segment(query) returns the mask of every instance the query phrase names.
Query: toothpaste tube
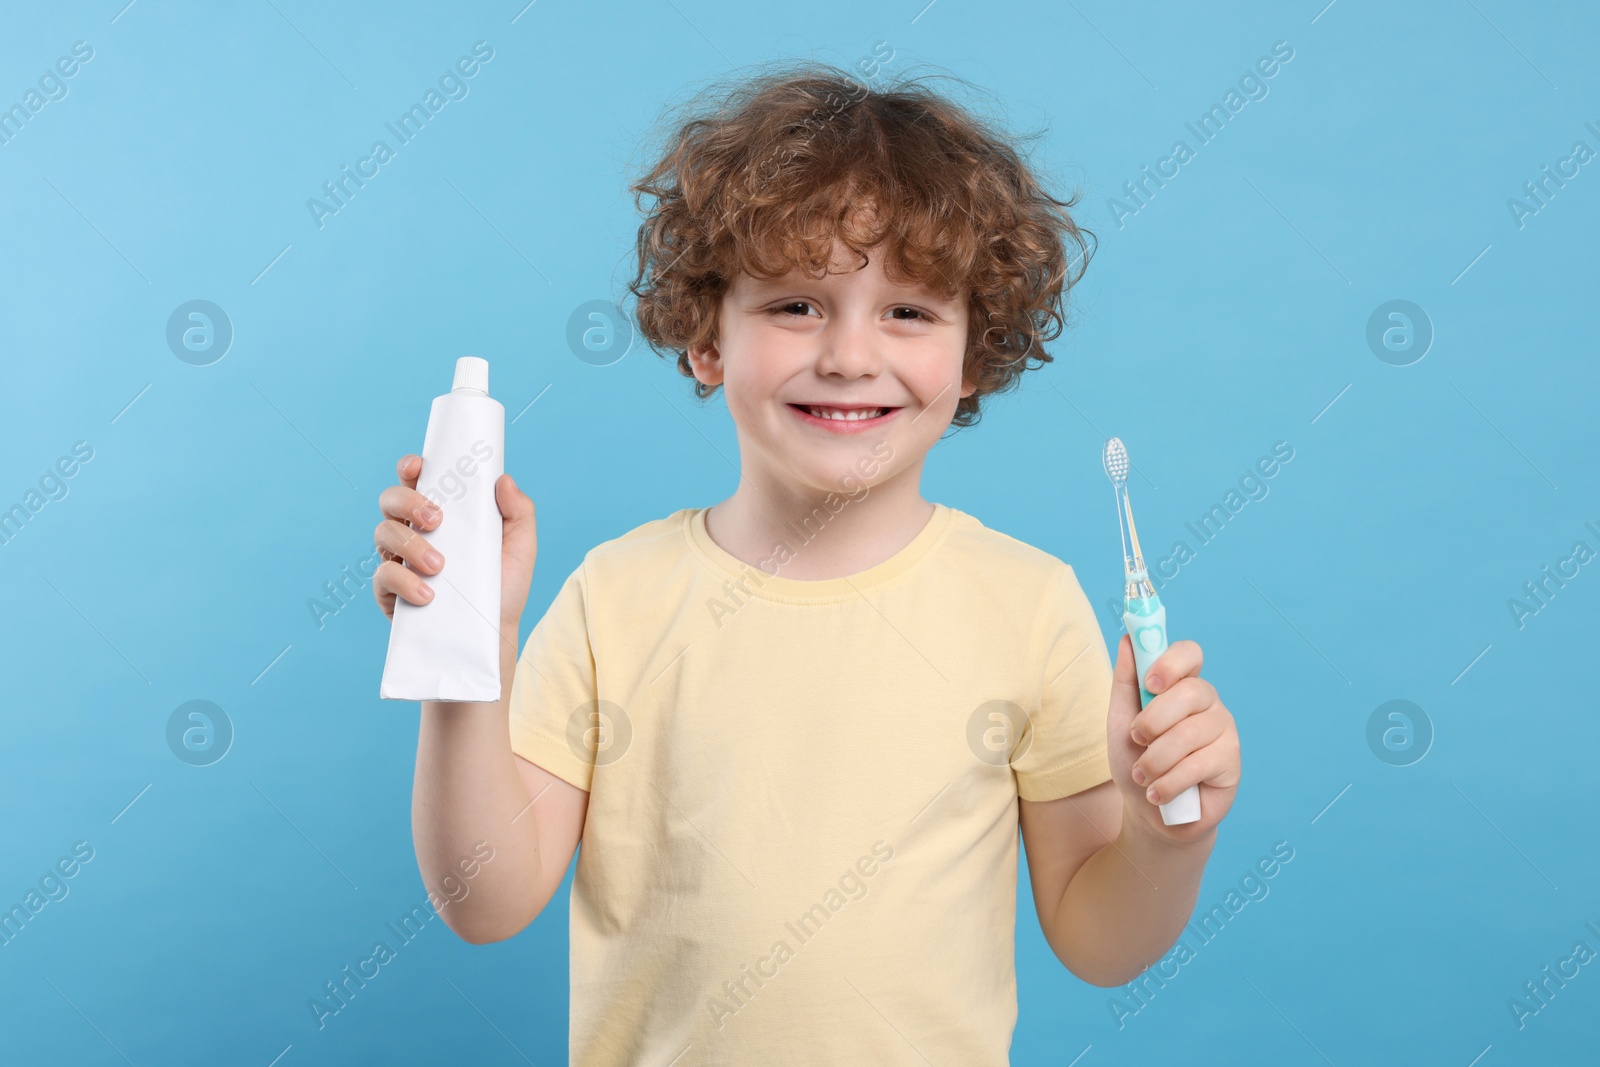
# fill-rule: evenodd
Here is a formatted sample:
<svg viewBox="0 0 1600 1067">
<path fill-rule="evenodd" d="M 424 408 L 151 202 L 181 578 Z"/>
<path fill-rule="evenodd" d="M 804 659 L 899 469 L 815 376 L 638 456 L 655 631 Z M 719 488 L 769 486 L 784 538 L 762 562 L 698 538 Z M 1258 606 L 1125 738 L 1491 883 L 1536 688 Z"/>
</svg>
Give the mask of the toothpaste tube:
<svg viewBox="0 0 1600 1067">
<path fill-rule="evenodd" d="M 423 445 L 417 487 L 443 514 L 435 530 L 416 533 L 444 555 L 445 563 L 438 574 L 423 576 L 436 595 L 427 604 L 416 605 L 397 596 L 380 689 L 381 699 L 484 702 L 501 700 L 500 611 L 502 520 L 493 489 L 504 468 L 504 407 L 488 395 L 488 363 L 468 355 L 457 360 L 452 391 L 433 400 Z"/>
</svg>

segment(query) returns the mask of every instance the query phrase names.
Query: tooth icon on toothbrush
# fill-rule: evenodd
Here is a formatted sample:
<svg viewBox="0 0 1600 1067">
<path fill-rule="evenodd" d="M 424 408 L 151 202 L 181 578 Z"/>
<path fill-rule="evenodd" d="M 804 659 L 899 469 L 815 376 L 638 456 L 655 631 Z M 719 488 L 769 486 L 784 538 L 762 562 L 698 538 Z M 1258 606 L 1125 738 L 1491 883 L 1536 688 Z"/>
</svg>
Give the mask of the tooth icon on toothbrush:
<svg viewBox="0 0 1600 1067">
<path fill-rule="evenodd" d="M 1165 609 L 1155 591 L 1143 561 L 1127 493 L 1127 477 L 1130 465 L 1127 450 L 1120 438 L 1112 437 L 1106 442 L 1102 457 L 1105 470 L 1115 489 L 1125 566 L 1125 600 L 1124 625 L 1130 636 L 1138 676 L 1141 708 L 1154 698 L 1144 687 L 1144 678 L 1156 660 L 1168 647 Z M 1192 785 L 1159 808 L 1164 825 L 1178 825 L 1198 821 L 1201 815 L 1198 785 Z"/>
</svg>

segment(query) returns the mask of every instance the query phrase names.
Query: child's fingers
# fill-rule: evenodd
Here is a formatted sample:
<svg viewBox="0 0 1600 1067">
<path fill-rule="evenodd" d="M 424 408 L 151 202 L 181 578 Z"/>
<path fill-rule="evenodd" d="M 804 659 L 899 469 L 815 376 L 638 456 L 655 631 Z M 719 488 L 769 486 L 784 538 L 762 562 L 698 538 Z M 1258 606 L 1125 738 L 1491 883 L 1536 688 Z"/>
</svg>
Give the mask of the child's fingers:
<svg viewBox="0 0 1600 1067">
<path fill-rule="evenodd" d="M 1219 740 L 1189 755 L 1150 785 L 1148 790 L 1154 790 L 1153 804 L 1163 804 L 1169 802 L 1189 787 L 1203 783 L 1222 789 L 1235 787 L 1238 783 L 1238 755 L 1236 747 Z"/>
<path fill-rule="evenodd" d="M 377 547 L 387 552 L 386 560 L 401 560 L 411 565 L 413 569 L 429 575 L 438 573 L 444 565 L 443 556 L 411 526 L 393 519 L 388 519 L 378 524 L 374 532 L 374 540 Z"/>
<path fill-rule="evenodd" d="M 508 474 L 502 474 L 496 485 L 496 500 L 504 520 L 503 529 L 503 551 L 519 557 L 526 555 L 531 563 L 537 545 L 536 510 L 533 501 L 517 487 L 513 478 Z"/>
<path fill-rule="evenodd" d="M 1138 686 L 1137 671 L 1130 638 L 1125 632 L 1119 642 L 1113 670 L 1113 684 L 1119 688 L 1127 688 L 1133 691 L 1135 707 L 1138 703 Z"/>
<path fill-rule="evenodd" d="M 1155 739 L 1129 769 L 1135 785 L 1148 786 L 1170 773 L 1192 754 L 1204 749 L 1223 736 L 1226 727 L 1220 716 L 1190 715 Z"/>
<path fill-rule="evenodd" d="M 510 473 L 502 473 L 494 487 L 497 505 L 504 519 L 513 522 L 531 521 L 534 514 L 534 505 L 530 498 L 519 489 Z"/>
<path fill-rule="evenodd" d="M 1147 788 L 1146 795 L 1153 804 L 1160 805 L 1170 801 L 1191 785 L 1196 785 L 1212 772 L 1211 763 L 1203 751 L 1191 754 L 1170 771 L 1159 778 Z"/>
<path fill-rule="evenodd" d="M 397 474 L 402 484 L 409 488 L 415 489 L 420 474 L 421 462 L 421 457 L 414 454 L 407 454 L 400 459 L 397 464 Z"/>
<path fill-rule="evenodd" d="M 1173 643 L 1158 658 L 1147 673 L 1144 683 L 1146 689 L 1153 694 L 1158 693 L 1177 679 L 1198 674 L 1203 664 L 1203 654 L 1199 645 L 1191 640 L 1180 640 Z"/>
<path fill-rule="evenodd" d="M 392 619 L 396 597 L 394 593 L 381 590 L 374 587 L 375 599 L 386 618 Z"/>
<path fill-rule="evenodd" d="M 1139 704 L 1140 699 L 1136 671 L 1130 638 L 1125 633 L 1119 641 L 1113 672 L 1113 685 L 1107 723 L 1108 738 L 1120 731 L 1125 734 L 1140 709 Z"/>
<path fill-rule="evenodd" d="M 416 529 L 431 530 L 442 521 L 442 510 L 425 495 L 410 487 L 399 485 L 393 485 L 384 488 L 380 493 L 379 500 L 380 512 L 389 520 L 411 523 Z"/>
<path fill-rule="evenodd" d="M 433 598 L 433 591 L 416 572 L 410 570 L 398 561 L 388 560 L 381 564 L 374 574 L 372 581 L 373 592 L 381 608 L 392 617 L 394 599 L 396 595 L 415 605 L 425 605 Z"/>
<path fill-rule="evenodd" d="M 1131 735 L 1136 743 L 1149 744 L 1183 720 L 1205 710 L 1217 702 L 1217 691 L 1208 681 L 1197 676 L 1188 676 L 1179 679 L 1161 693 L 1153 697 L 1149 704 L 1135 715 L 1131 724 Z"/>
</svg>

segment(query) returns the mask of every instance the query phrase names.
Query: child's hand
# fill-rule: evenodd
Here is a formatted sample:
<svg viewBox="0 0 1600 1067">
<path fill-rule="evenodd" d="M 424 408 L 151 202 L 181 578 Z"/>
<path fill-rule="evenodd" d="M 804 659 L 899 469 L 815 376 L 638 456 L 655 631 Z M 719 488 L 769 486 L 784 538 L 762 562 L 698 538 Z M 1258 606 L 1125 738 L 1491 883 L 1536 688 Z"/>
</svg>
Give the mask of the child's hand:
<svg viewBox="0 0 1600 1067">
<path fill-rule="evenodd" d="M 373 593 L 384 615 L 392 619 L 396 595 L 416 605 L 427 604 L 433 593 L 421 576 L 440 573 L 445 563 L 434 549 L 415 532 L 435 529 L 445 518 L 440 509 L 415 488 L 422 464 L 419 455 L 404 455 L 396 466 L 401 483 L 385 488 L 380 495 L 380 510 L 384 518 L 375 529 L 374 539 L 385 560 L 373 577 Z M 495 484 L 496 501 L 503 518 L 501 614 L 502 632 L 509 622 L 513 637 L 527 598 L 537 551 L 534 503 L 518 489 L 510 475 L 503 473 Z"/>
<path fill-rule="evenodd" d="M 1199 677 L 1203 657 L 1199 644 L 1186 640 L 1176 641 L 1156 660 L 1147 676 L 1146 687 L 1155 696 L 1141 711 L 1136 670 L 1130 640 L 1125 633 L 1118 647 L 1108 719 L 1108 748 L 1112 774 L 1124 798 L 1124 818 L 1136 820 L 1140 828 L 1175 843 L 1188 843 L 1212 831 L 1231 807 L 1240 777 L 1240 747 L 1234 720 L 1209 682 Z M 1199 782 L 1201 817 L 1197 822 L 1171 826 L 1164 825 L 1158 807 Z M 1152 787 L 1157 795 L 1153 802 L 1146 794 Z M 1158 684 L 1149 684 L 1151 674 Z"/>
</svg>

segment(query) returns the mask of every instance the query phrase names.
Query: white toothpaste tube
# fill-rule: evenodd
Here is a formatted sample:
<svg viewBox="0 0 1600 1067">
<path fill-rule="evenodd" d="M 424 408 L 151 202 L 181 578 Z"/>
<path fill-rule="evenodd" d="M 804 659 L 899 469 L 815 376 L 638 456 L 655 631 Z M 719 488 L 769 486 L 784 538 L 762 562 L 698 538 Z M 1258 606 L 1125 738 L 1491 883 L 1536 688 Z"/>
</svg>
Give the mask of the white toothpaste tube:
<svg viewBox="0 0 1600 1067">
<path fill-rule="evenodd" d="M 485 359 L 468 356 L 457 359 L 452 391 L 433 400 L 422 450 L 417 488 L 442 511 L 442 518 L 435 530 L 415 532 L 440 552 L 446 562 L 437 574 L 422 576 L 434 592 L 433 600 L 419 606 L 397 596 L 380 688 L 380 698 L 400 700 L 489 702 L 501 699 L 499 632 L 503 520 L 495 498 L 495 483 L 504 470 L 504 407 L 488 395 L 488 365 Z"/>
</svg>

